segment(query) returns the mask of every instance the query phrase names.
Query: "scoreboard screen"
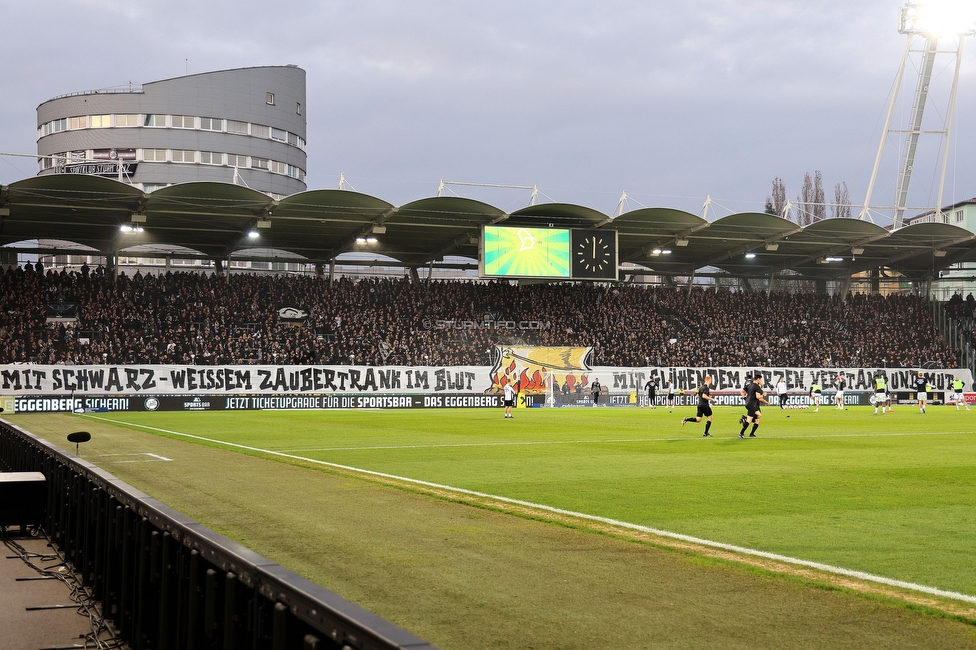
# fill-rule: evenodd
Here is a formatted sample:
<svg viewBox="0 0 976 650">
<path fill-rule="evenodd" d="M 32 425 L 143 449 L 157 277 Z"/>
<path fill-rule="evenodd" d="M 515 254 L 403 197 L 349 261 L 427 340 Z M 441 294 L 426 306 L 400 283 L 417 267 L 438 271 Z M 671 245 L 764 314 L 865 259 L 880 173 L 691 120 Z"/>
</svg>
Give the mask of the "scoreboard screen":
<svg viewBox="0 0 976 650">
<path fill-rule="evenodd" d="M 483 269 L 482 275 L 489 277 L 530 278 L 551 278 L 570 279 L 570 229 L 525 228 L 485 226 L 482 239 L 483 253 L 482 257 Z"/>
<path fill-rule="evenodd" d="M 482 277 L 495 278 L 617 280 L 617 232 L 612 230 L 491 226 L 484 226 L 481 239 L 480 272 Z"/>
</svg>

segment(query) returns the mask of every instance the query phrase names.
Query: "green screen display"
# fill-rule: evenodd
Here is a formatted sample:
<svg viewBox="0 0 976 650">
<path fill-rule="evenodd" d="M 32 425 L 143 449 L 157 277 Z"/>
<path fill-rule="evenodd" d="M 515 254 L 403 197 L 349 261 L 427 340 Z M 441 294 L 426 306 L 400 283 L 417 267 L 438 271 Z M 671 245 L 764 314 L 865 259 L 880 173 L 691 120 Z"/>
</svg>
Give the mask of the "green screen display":
<svg viewBox="0 0 976 650">
<path fill-rule="evenodd" d="M 509 277 L 570 278 L 570 229 L 564 229 L 485 226 L 483 234 L 483 272 L 485 276 Z"/>
</svg>

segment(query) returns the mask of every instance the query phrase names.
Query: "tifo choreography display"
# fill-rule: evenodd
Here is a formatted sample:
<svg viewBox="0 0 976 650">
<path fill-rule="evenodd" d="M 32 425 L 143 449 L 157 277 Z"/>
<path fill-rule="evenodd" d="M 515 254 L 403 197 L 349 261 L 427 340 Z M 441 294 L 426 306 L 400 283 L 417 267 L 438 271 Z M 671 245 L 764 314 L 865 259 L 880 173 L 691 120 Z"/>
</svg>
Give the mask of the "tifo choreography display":
<svg viewBox="0 0 976 650">
<path fill-rule="evenodd" d="M 0 366 L 0 398 L 6 398 L 4 409 L 21 412 L 72 411 L 82 409 L 117 411 L 158 410 L 500 407 L 507 386 L 519 394 L 523 406 L 588 406 L 595 403 L 617 406 L 642 406 L 665 402 L 663 394 L 648 402 L 645 387 L 649 382 L 673 387 L 670 403 L 677 406 L 696 404 L 695 392 L 709 375 L 714 406 L 741 405 L 739 390 L 746 378 L 762 377 L 768 385 L 774 376 L 783 376 L 788 389 L 781 395 L 789 406 L 807 406 L 815 385 L 832 394 L 842 389 L 845 405 L 867 405 L 875 390 L 877 374 L 883 373 L 891 392 L 915 399 L 917 371 L 907 369 L 702 367 L 589 367 L 582 361 L 587 355 L 587 348 L 498 348 L 495 366 L 179 366 L 175 365 L 73 366 L 21 364 Z M 942 393 L 955 392 L 957 384 L 972 389 L 972 373 L 964 369 L 925 370 L 924 376 L 933 393 L 932 404 L 946 401 Z M 560 359 L 575 360 L 576 368 L 552 364 Z M 594 399 L 593 390 L 599 382 L 604 399 Z"/>
<path fill-rule="evenodd" d="M 710 406 L 740 405 L 745 378 L 761 377 L 784 407 L 824 403 L 822 394 L 843 404 L 868 404 L 880 372 L 893 399 L 918 399 L 921 369 L 931 405 L 945 401 L 944 391 L 966 395 L 955 381 L 972 390 L 971 371 L 956 368 L 958 357 L 937 332 L 929 303 L 913 295 L 851 295 L 845 300 L 820 294 L 761 293 L 578 283 L 521 286 L 507 282 L 415 282 L 405 279 L 331 281 L 307 277 L 174 273 L 112 277 L 101 269 L 55 272 L 27 264 L 0 274 L 0 397 L 11 411 L 395 408 L 495 407 L 511 401 L 526 406 L 695 405 L 693 394 L 710 375 Z"/>
</svg>

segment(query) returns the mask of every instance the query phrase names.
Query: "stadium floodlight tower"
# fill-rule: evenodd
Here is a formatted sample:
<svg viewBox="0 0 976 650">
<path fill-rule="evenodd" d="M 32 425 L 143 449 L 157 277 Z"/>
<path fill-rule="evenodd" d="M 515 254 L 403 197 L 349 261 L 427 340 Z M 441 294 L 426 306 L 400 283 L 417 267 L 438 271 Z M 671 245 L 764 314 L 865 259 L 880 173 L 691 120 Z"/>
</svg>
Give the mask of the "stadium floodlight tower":
<svg viewBox="0 0 976 650">
<path fill-rule="evenodd" d="M 859 218 L 872 220 L 871 210 L 891 211 L 894 228 L 901 227 L 907 209 L 926 209 L 934 206 L 908 207 L 908 195 L 921 135 L 934 135 L 941 139 L 941 162 L 937 162 L 939 175 L 937 199 L 934 210 L 938 219 L 945 222 L 946 216 L 941 211 L 948 155 L 964 39 L 976 33 L 976 0 L 908 0 L 899 13 L 899 32 L 907 36 L 906 45 L 894 86 L 880 145 L 862 209 Z M 923 112 L 929 100 L 935 59 L 937 54 L 946 54 L 955 56 L 954 76 L 949 91 L 947 110 L 939 114 L 945 118 L 940 128 L 923 128 Z M 904 148 L 901 153 L 894 206 L 873 209 L 871 202 L 886 142 L 892 134 L 905 135 Z M 912 54 L 916 55 L 918 76 L 911 115 L 907 125 L 898 129 L 893 128 L 892 121 L 907 65 Z M 938 50 L 942 41 L 953 43 L 953 49 Z"/>
</svg>

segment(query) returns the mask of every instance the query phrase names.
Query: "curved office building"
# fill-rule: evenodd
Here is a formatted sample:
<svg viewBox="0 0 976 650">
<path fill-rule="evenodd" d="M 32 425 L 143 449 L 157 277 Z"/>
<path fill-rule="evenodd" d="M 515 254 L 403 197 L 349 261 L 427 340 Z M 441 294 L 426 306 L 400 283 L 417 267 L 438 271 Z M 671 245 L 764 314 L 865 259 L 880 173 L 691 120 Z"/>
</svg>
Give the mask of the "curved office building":
<svg viewBox="0 0 976 650">
<path fill-rule="evenodd" d="M 279 198 L 305 190 L 306 151 L 305 71 L 295 66 L 267 66 L 209 72 L 153 82 L 137 86 L 74 93 L 49 100 L 37 107 L 39 174 L 76 173 L 100 175 L 120 179 L 148 192 L 171 184 L 192 181 L 234 182 Z"/>
</svg>

